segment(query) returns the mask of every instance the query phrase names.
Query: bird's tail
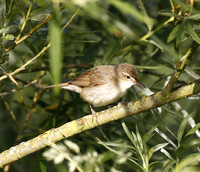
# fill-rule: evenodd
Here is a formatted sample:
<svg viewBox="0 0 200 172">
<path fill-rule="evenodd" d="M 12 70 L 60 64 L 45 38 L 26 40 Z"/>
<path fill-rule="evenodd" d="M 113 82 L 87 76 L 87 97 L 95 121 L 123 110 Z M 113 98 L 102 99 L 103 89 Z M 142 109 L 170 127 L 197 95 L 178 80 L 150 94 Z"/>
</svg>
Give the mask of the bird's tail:
<svg viewBox="0 0 200 172">
<path fill-rule="evenodd" d="M 62 87 L 60 88 L 65 87 L 69 85 L 68 81 L 67 83 L 63 83 L 54 85 L 49 85 L 51 86 L 44 87 L 44 89 L 56 87 Z"/>
</svg>

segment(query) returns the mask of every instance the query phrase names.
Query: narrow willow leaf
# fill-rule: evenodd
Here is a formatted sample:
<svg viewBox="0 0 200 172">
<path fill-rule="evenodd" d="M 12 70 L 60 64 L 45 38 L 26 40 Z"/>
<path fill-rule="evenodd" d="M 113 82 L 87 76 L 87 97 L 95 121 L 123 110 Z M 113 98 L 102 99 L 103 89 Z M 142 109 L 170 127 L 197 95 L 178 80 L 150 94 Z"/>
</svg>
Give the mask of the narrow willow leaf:
<svg viewBox="0 0 200 172">
<path fill-rule="evenodd" d="M 143 152 L 144 148 L 143 141 L 141 136 L 139 132 L 139 130 L 136 124 L 136 133 L 137 139 L 141 149 L 141 152 Z"/>
<path fill-rule="evenodd" d="M 190 140 L 186 142 L 181 145 L 184 149 L 189 148 L 191 146 L 199 145 L 200 143 L 200 139 L 199 138 L 197 139 L 190 139 Z"/>
<path fill-rule="evenodd" d="M 194 30 L 192 26 L 188 23 L 187 26 L 187 30 L 191 37 L 199 44 L 200 44 L 200 38 Z"/>
<path fill-rule="evenodd" d="M 178 144 L 179 146 L 182 139 L 183 134 L 186 126 L 189 118 L 190 118 L 192 114 L 191 114 L 187 116 L 186 116 L 181 123 L 177 133 L 177 135 Z"/>
<path fill-rule="evenodd" d="M 189 16 L 186 18 L 194 20 L 199 20 L 200 18 L 200 14 L 196 14 Z"/>
<path fill-rule="evenodd" d="M 14 40 L 15 38 L 13 34 L 6 34 L 5 36 L 1 37 L 3 40 Z"/>
<path fill-rule="evenodd" d="M 156 127 L 157 128 L 160 124 L 160 122 L 156 124 L 149 130 L 147 131 L 149 132 L 146 132 L 142 139 L 143 139 L 144 143 L 147 143 L 153 135 L 153 133 Z"/>
<path fill-rule="evenodd" d="M 160 15 L 172 17 L 179 18 L 183 19 L 184 17 L 176 14 L 169 11 L 163 10 L 161 10 L 158 14 Z"/>
<path fill-rule="evenodd" d="M 149 148 L 148 155 L 148 159 L 149 161 L 152 156 L 154 152 L 155 151 L 151 148 L 150 150 Z"/>
<path fill-rule="evenodd" d="M 135 147 L 136 145 L 136 143 L 133 137 L 133 136 L 129 130 L 124 122 L 122 122 L 122 126 L 126 134 L 130 140 L 133 144 Z"/>
<path fill-rule="evenodd" d="M 133 65 L 138 69 L 143 69 L 154 70 L 161 69 L 165 66 L 162 65 L 154 66 L 145 66 L 139 65 L 141 66 L 137 65 Z"/>
<path fill-rule="evenodd" d="M 168 37 L 167 42 L 168 43 L 175 39 L 176 38 L 178 34 L 178 30 L 180 29 L 180 24 L 179 24 L 175 27 L 174 28 L 171 32 Z"/>
<path fill-rule="evenodd" d="M 187 156 L 179 163 L 177 163 L 177 165 L 174 171 L 175 172 L 186 172 L 191 171 L 191 168 L 196 166 L 197 168 L 199 165 L 200 153 L 195 153 L 197 154 L 194 154 Z M 199 172 L 199 167 L 198 170 Z"/>
<path fill-rule="evenodd" d="M 147 12 L 143 2 L 141 1 L 143 0 L 139 0 L 137 1 L 140 8 L 145 17 L 145 23 L 147 26 L 149 30 L 150 31 L 151 31 L 153 27 L 153 23 L 151 19 L 150 21 L 150 18 Z"/>
<path fill-rule="evenodd" d="M 53 18 L 50 24 L 49 33 L 51 44 L 51 46 L 49 50 L 50 58 L 50 68 L 53 78 L 54 85 L 55 84 L 59 84 L 61 80 L 62 62 L 63 55 L 62 50 L 62 33 L 59 21 L 60 20 Z M 54 88 L 55 92 L 58 93 L 59 91 L 59 89 L 58 88 Z"/>
<path fill-rule="evenodd" d="M 168 151 L 163 148 L 161 148 L 161 152 L 166 155 L 169 159 L 174 160 L 174 159 Z"/>
<path fill-rule="evenodd" d="M 200 127 L 200 123 L 196 124 L 196 126 L 189 130 L 189 132 L 185 135 L 188 136 L 194 134 Z"/>
<path fill-rule="evenodd" d="M 128 156 L 128 160 L 133 163 L 130 165 L 133 165 L 135 169 L 136 169 L 141 172 L 145 172 L 145 171 L 141 165 L 136 162 L 133 158 L 129 157 Z M 99 144 L 101 144 L 102 145 L 110 151 L 118 155 L 119 155 L 120 152 L 110 147 L 99 139 L 97 139 Z M 125 124 L 124 123 L 124 127 L 128 129 Z"/>
<path fill-rule="evenodd" d="M 47 172 L 47 167 L 44 162 L 40 160 L 39 163 L 41 172 Z"/>
<path fill-rule="evenodd" d="M 176 149 L 177 149 L 177 147 L 175 143 L 164 133 L 157 128 L 155 128 L 155 131 L 164 139 L 169 143 Z"/>
<path fill-rule="evenodd" d="M 155 150 L 153 151 L 155 152 L 167 146 L 168 145 L 170 144 L 168 143 L 162 143 L 160 144 L 159 144 L 151 148 L 151 149 Z"/>
<path fill-rule="evenodd" d="M 184 19 L 180 25 L 180 29 L 179 27 L 178 32 L 176 40 L 176 46 L 178 47 L 181 41 L 184 30 L 185 25 L 185 21 Z"/>
<path fill-rule="evenodd" d="M 127 14 L 131 16 L 135 19 L 141 22 L 145 22 L 146 18 L 143 14 L 142 14 L 133 6 L 128 2 L 119 0 L 109 0 L 110 3 L 122 12 L 122 13 Z M 152 22 L 153 24 L 153 20 L 149 17 L 148 18 L 149 22 Z"/>
</svg>

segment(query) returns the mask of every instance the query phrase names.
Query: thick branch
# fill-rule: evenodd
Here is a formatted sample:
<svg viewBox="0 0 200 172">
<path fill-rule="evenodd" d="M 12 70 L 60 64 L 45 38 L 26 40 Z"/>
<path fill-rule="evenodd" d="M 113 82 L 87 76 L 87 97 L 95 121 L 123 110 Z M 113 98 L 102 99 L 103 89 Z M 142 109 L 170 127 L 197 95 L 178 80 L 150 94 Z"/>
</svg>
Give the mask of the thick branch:
<svg viewBox="0 0 200 172">
<path fill-rule="evenodd" d="M 119 119 L 151 109 L 157 107 L 161 106 L 170 102 L 177 101 L 175 100 L 181 99 L 200 92 L 200 80 L 191 83 L 185 86 L 179 88 L 171 93 L 168 98 L 164 98 L 162 92 L 159 92 L 153 95 L 149 96 L 145 96 L 140 99 L 139 100 L 124 104 L 120 104 L 114 107 L 104 111 L 97 113 L 98 124 L 92 119 L 92 115 L 88 115 L 84 117 L 67 123 L 62 126 L 48 131 L 41 135 L 26 142 L 23 142 L 16 146 L 9 149 L 5 151 L 0 154 L 0 166 L 2 166 L 22 158 L 45 147 L 57 142 L 63 139 L 93 128 Z"/>
</svg>

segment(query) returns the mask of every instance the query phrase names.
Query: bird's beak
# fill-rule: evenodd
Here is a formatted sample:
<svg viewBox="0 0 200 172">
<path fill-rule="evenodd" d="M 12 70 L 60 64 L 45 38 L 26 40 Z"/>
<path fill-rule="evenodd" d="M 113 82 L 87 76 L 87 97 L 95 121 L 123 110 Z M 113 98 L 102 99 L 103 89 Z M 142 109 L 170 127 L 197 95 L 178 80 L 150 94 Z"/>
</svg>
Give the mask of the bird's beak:
<svg viewBox="0 0 200 172">
<path fill-rule="evenodd" d="M 137 79 L 137 84 L 145 88 L 148 88 L 146 86 L 139 81 Z"/>
</svg>

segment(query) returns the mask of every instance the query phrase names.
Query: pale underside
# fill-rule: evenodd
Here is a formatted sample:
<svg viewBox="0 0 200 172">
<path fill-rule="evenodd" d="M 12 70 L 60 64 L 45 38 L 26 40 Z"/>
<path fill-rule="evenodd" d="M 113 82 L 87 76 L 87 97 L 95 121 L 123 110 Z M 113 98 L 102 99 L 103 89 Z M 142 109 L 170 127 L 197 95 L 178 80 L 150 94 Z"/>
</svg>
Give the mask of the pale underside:
<svg viewBox="0 0 200 172">
<path fill-rule="evenodd" d="M 130 88 L 133 84 L 132 82 L 128 81 L 126 82 L 124 82 L 118 85 L 110 84 L 112 83 L 104 84 L 99 86 L 87 87 L 81 87 L 74 85 L 69 84 L 69 85 L 62 88 L 66 89 L 80 93 L 80 95 L 84 100 L 93 105 L 97 107 L 104 106 L 115 102 L 120 98 L 126 93 L 128 88 Z"/>
</svg>

